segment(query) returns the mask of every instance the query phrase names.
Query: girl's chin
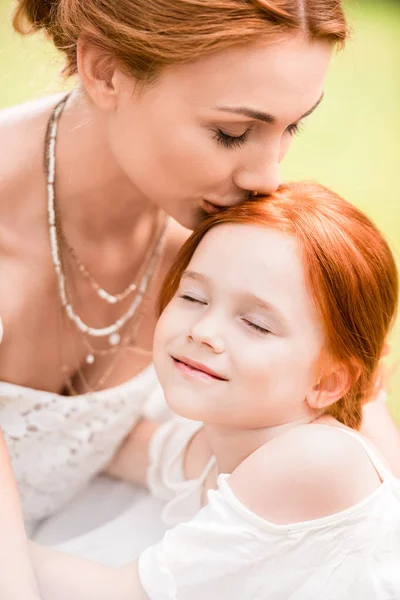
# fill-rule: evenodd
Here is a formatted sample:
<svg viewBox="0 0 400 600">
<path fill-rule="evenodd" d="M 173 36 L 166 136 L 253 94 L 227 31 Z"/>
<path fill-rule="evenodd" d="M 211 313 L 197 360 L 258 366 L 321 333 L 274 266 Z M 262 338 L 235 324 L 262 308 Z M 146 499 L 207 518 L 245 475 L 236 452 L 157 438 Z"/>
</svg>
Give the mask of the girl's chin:
<svg viewBox="0 0 400 600">
<path fill-rule="evenodd" d="M 203 399 L 191 398 L 189 393 L 180 397 L 180 394 L 172 394 L 166 393 L 165 395 L 167 404 L 170 410 L 176 414 L 187 419 L 197 421 L 214 423 L 215 419 L 214 411 L 211 407 L 207 407 L 207 403 Z"/>
<path fill-rule="evenodd" d="M 171 403 L 167 403 L 171 411 L 175 414 L 179 416 L 190 420 L 199 421 L 204 421 L 206 416 L 203 410 L 197 409 L 193 407 L 188 407 L 187 404 L 183 405 L 178 402 L 173 402 Z"/>
</svg>

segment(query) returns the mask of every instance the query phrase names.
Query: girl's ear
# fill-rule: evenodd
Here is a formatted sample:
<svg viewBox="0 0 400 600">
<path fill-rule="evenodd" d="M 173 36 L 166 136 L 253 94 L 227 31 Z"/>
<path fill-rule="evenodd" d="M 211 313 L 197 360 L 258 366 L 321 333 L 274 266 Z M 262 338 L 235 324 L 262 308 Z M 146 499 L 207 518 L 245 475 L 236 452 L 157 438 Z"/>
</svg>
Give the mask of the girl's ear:
<svg viewBox="0 0 400 600">
<path fill-rule="evenodd" d="M 338 401 L 350 389 L 352 381 L 351 380 L 349 369 L 342 365 L 337 365 L 330 368 L 330 370 L 320 378 L 317 384 L 315 384 L 310 392 L 307 396 L 306 401 L 310 408 L 318 410 L 324 409 Z"/>
</svg>

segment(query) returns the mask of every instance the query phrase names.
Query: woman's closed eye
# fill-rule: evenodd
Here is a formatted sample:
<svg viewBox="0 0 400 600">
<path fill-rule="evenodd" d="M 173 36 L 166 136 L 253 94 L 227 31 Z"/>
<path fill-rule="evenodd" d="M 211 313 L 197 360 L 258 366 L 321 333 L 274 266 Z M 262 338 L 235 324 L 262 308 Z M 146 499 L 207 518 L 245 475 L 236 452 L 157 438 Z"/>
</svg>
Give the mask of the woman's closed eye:
<svg viewBox="0 0 400 600">
<path fill-rule="evenodd" d="M 247 141 L 251 130 L 250 128 L 245 131 L 240 135 L 236 136 L 228 133 L 219 128 L 218 127 L 214 133 L 214 137 L 218 143 L 225 147 L 229 149 L 242 147 Z M 292 124 L 288 126 L 286 131 L 292 136 L 296 135 L 301 131 L 303 124 L 302 122 L 298 122 Z"/>
<path fill-rule="evenodd" d="M 227 148 L 238 148 L 242 146 L 246 143 L 248 136 L 250 132 L 250 129 L 248 129 L 242 134 L 238 136 L 234 136 L 229 134 L 218 128 L 215 132 L 214 136 L 218 143 L 222 145 Z"/>
<path fill-rule="evenodd" d="M 297 134 L 302 130 L 303 124 L 302 122 L 298 122 L 290 125 L 287 128 L 288 133 L 292 136 L 296 135 Z"/>
</svg>

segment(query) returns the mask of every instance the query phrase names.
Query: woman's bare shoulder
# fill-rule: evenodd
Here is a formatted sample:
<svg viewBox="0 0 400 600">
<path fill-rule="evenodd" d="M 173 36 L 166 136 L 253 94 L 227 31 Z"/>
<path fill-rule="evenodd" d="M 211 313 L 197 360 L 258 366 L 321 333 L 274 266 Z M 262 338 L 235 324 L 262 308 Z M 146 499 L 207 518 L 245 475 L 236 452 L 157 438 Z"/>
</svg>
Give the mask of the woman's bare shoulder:
<svg viewBox="0 0 400 600">
<path fill-rule="evenodd" d="M 337 513 L 355 505 L 374 491 L 380 484 L 380 478 L 361 444 L 351 436 L 347 435 L 335 427 L 320 427 L 312 425 L 296 427 L 287 433 L 275 438 L 260 448 L 241 464 L 229 479 L 229 484 L 238 498 L 251 510 L 268 521 L 278 524 L 285 524 L 312 520 Z"/>
<path fill-rule="evenodd" d="M 43 172 L 44 143 L 48 119 L 52 109 L 60 96 L 58 95 L 32 101 L 0 111 L 0 155 L 2 159 L 0 163 L 0 227 L 6 229 L 5 234 L 10 233 L 10 223 L 15 225 L 17 217 L 25 214 L 26 202 L 30 201 L 32 194 L 36 193 L 38 186 L 43 185 Z"/>
<path fill-rule="evenodd" d="M 5 194 L 7 187 L 25 181 L 27 176 L 33 171 L 36 164 L 40 164 L 43 159 L 43 145 L 48 119 L 51 111 L 60 96 L 56 95 L 35 100 L 0 110 L 0 154 L 3 158 L 0 164 L 0 206 L 6 201 L 7 195 Z"/>
<path fill-rule="evenodd" d="M 63 93 L 56 94 L 35 99 L 19 104 L 4 108 L 0 112 L 0 127 L 3 129 L 13 128 L 19 125 L 28 125 L 32 123 L 34 127 L 38 120 L 42 120 L 46 125 L 48 116 L 52 109 L 63 96 Z"/>
</svg>

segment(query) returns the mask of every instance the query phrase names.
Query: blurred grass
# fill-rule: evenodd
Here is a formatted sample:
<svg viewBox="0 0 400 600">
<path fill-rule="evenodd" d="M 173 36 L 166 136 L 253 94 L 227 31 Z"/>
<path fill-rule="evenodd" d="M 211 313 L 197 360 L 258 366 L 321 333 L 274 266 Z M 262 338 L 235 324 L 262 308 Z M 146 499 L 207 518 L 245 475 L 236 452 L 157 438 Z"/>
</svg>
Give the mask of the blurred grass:
<svg viewBox="0 0 400 600">
<path fill-rule="evenodd" d="M 399 214 L 400 194 L 399 176 L 400 168 L 400 5 L 388 0 L 361 0 L 347 2 L 348 13 L 353 29 L 353 36 L 345 51 L 336 56 L 327 82 L 325 99 L 318 111 L 308 120 L 307 125 L 282 166 L 284 179 L 315 179 L 334 189 L 369 214 L 386 235 L 399 260 L 400 254 L 400 218 Z M 40 35 L 24 39 L 13 33 L 10 24 L 11 0 L 0 0 L 0 108 L 55 91 L 66 85 L 58 75 L 62 61 Z M 400 424 L 400 368 L 390 380 L 389 388 L 391 409 Z M 389 365 L 400 361 L 400 326 L 396 326 L 392 336 Z"/>
</svg>

